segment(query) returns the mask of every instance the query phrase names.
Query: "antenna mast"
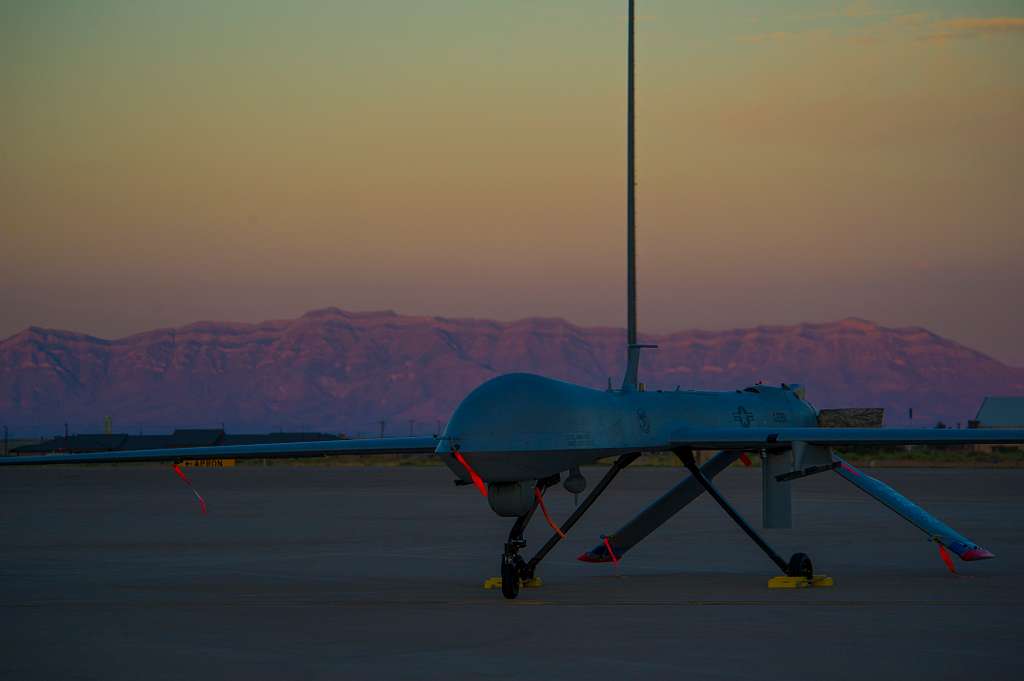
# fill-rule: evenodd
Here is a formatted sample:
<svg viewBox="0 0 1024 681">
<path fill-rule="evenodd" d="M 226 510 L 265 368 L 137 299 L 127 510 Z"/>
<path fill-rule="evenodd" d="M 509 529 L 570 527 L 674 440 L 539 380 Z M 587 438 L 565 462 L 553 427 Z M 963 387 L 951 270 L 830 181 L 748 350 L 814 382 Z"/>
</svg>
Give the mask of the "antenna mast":
<svg viewBox="0 0 1024 681">
<path fill-rule="evenodd" d="M 628 65 L 627 88 L 627 343 L 631 348 L 637 344 L 636 282 L 636 258 L 635 233 L 636 229 L 635 164 L 635 0 L 628 0 Z"/>
<path fill-rule="evenodd" d="M 636 187 L 635 168 L 635 0 L 628 0 L 628 65 L 627 88 L 627 364 L 621 391 L 633 391 L 638 389 L 638 367 L 640 350 L 644 347 L 638 343 L 636 301 L 636 202 L 635 191 Z"/>
</svg>

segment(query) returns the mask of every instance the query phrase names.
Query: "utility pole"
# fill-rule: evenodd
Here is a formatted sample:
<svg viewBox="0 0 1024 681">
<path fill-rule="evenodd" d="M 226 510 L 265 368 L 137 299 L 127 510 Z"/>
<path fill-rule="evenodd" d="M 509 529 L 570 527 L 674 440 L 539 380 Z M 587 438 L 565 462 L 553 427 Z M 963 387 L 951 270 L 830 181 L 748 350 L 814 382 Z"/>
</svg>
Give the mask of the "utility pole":
<svg viewBox="0 0 1024 681">
<path fill-rule="evenodd" d="M 5 424 L 3 427 L 3 453 L 5 456 L 9 454 L 8 439 L 8 428 Z"/>
<path fill-rule="evenodd" d="M 379 437 L 384 439 L 385 428 L 386 424 L 386 420 L 381 420 L 377 423 L 379 423 L 380 429 L 380 433 Z"/>
<path fill-rule="evenodd" d="M 908 411 L 908 419 L 911 425 L 913 425 L 913 408 L 909 406 Z M 908 452 L 913 452 L 913 445 L 906 445 L 904 449 Z"/>
<path fill-rule="evenodd" d="M 414 428 L 415 420 L 413 419 L 409 419 L 409 433 L 410 437 L 413 436 L 414 432 Z"/>
</svg>

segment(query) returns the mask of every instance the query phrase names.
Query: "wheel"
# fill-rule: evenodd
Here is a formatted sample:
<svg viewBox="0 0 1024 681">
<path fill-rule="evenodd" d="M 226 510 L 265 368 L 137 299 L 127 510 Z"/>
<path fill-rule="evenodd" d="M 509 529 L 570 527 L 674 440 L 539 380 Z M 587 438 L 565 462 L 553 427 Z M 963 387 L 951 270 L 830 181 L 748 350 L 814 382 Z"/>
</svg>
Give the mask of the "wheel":
<svg viewBox="0 0 1024 681">
<path fill-rule="evenodd" d="M 807 554 L 801 553 L 794 553 L 790 559 L 787 569 L 787 574 L 792 577 L 803 577 L 809 580 L 813 578 L 813 567 L 811 559 Z"/>
<path fill-rule="evenodd" d="M 518 572 L 513 562 L 507 557 L 503 556 L 502 560 L 501 573 L 502 582 L 501 589 L 503 596 L 507 599 L 513 599 L 517 598 L 520 588 L 520 584 Z"/>
</svg>

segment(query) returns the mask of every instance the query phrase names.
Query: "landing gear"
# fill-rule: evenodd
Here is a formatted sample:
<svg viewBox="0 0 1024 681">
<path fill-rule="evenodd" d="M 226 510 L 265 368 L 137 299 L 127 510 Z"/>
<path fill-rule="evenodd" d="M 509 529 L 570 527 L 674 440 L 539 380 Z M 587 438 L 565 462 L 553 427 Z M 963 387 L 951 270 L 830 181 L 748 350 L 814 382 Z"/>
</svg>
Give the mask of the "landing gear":
<svg viewBox="0 0 1024 681">
<path fill-rule="evenodd" d="M 532 509 L 528 514 L 519 518 L 515 525 L 503 552 L 501 564 L 501 590 L 504 597 L 508 599 L 515 599 L 519 594 L 521 583 L 532 578 L 532 571 L 528 571 L 527 564 L 519 554 L 520 549 L 525 547 L 526 543 L 522 538 L 522 531 L 533 513 Z"/>
<path fill-rule="evenodd" d="M 536 500 L 529 512 L 518 518 L 510 531 L 502 556 L 501 573 L 501 592 L 506 599 L 515 599 L 518 595 L 521 583 L 534 579 L 536 567 L 603 492 L 620 471 L 638 458 L 639 453 L 625 454 L 616 460 L 602 479 L 561 526 L 562 534 L 555 533 L 529 562 L 523 560 L 519 552 L 527 546 L 523 536 L 525 529 L 537 508 L 539 502 Z M 558 475 L 552 478 L 538 481 L 538 489 L 542 492 L 546 487 L 558 483 Z"/>
<path fill-rule="evenodd" d="M 502 556 L 501 575 L 501 589 L 503 596 L 507 599 L 514 599 L 518 596 L 520 589 L 520 583 L 519 572 L 514 562 L 514 558 L 518 558 L 518 555 L 511 557 L 507 554 Z"/>
<path fill-rule="evenodd" d="M 501 590 L 504 597 L 508 599 L 514 599 L 519 595 L 521 581 L 531 578 L 533 573 L 527 574 L 527 566 L 520 554 L 521 549 L 525 548 L 526 542 L 523 536 L 526 527 L 537 509 L 538 501 L 535 500 L 529 511 L 525 514 L 517 518 L 509 533 L 501 559 Z M 538 489 L 543 489 L 544 480 L 538 483 Z"/>
<path fill-rule="evenodd" d="M 796 553 L 787 562 L 765 542 L 763 538 L 750 526 L 717 490 L 697 466 L 692 451 L 688 449 L 675 450 L 677 456 L 692 475 L 708 493 L 723 509 L 738 526 L 750 537 L 779 568 L 784 575 L 792 577 L 804 577 L 810 581 L 813 577 L 813 567 L 810 559 L 805 553 Z"/>
</svg>

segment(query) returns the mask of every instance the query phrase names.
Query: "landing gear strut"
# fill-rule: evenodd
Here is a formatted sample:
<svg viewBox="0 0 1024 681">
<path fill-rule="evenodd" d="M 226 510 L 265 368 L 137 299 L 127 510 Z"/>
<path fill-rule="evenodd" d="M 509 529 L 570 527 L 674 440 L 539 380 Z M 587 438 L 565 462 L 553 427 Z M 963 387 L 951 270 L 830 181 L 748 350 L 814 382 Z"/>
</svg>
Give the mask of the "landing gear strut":
<svg viewBox="0 0 1024 681">
<path fill-rule="evenodd" d="M 501 591 L 505 598 L 514 599 L 518 596 L 520 588 L 520 581 L 532 578 L 532 573 L 527 575 L 527 564 L 519 554 L 520 550 L 526 547 L 526 543 L 523 534 L 538 505 L 538 501 L 535 500 L 530 510 L 525 515 L 518 517 L 510 532 L 504 547 L 501 563 Z M 538 482 L 538 489 L 543 490 L 542 484 Z"/>
<path fill-rule="evenodd" d="M 619 472 L 638 458 L 640 453 L 624 454 L 616 460 L 601 480 L 561 526 L 562 534 L 555 533 L 528 563 L 518 554 L 526 545 L 523 534 L 539 504 L 536 500 L 528 513 L 518 517 L 510 532 L 502 555 L 501 572 L 501 588 L 503 596 L 509 600 L 518 597 L 521 582 L 533 579 L 537 566 L 604 491 Z M 539 481 L 537 487 L 542 493 L 549 484 L 556 484 L 558 480 L 556 475 L 551 483 L 551 479 Z"/>
<path fill-rule="evenodd" d="M 744 519 L 717 490 L 696 464 L 692 450 L 688 449 L 676 449 L 675 453 L 692 475 L 708 493 L 723 509 L 738 526 L 750 537 L 779 568 L 783 574 L 792 577 L 804 577 L 809 580 L 813 577 L 813 567 L 810 557 L 803 553 L 795 553 L 787 563 Z"/>
</svg>

